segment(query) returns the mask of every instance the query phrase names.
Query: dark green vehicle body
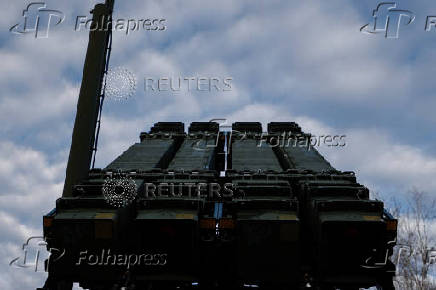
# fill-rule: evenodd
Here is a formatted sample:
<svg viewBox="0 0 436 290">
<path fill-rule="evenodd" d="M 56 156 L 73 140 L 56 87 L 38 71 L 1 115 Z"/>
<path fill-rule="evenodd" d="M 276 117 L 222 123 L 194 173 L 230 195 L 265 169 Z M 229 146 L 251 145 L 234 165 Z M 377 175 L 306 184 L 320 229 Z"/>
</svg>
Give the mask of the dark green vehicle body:
<svg viewBox="0 0 436 290">
<path fill-rule="evenodd" d="M 301 130 L 295 131 L 294 123 L 270 123 L 269 127 L 280 127 L 281 131 L 272 131 L 262 134 L 260 124 L 253 129 L 253 123 L 234 123 L 234 132 L 219 132 L 217 123 L 192 123 L 187 134 L 182 123 L 156 123 L 149 133 L 141 133 L 140 143 L 134 144 L 105 168 L 91 170 L 88 177 L 74 187 L 72 196 L 58 199 L 55 211 L 45 217 L 44 233 L 50 248 L 65 249 L 65 256 L 49 264 L 49 273 L 58 280 L 76 281 L 91 289 L 121 283 L 128 272 L 137 285 L 197 285 L 209 288 L 216 284 L 225 287 L 247 285 L 296 288 L 309 284 L 313 287 L 366 287 L 378 285 L 388 288 L 395 268 L 386 258 L 391 255 L 396 235 L 395 220 L 384 210 L 382 201 L 369 200 L 368 189 L 357 183 L 353 173 L 336 171 L 313 147 L 279 147 L 268 143 L 271 138 L 285 131 L 303 137 Z M 104 199 L 102 192 L 106 179 L 130 178 L 135 184 L 136 199 L 124 207 L 115 208 Z M 107 266 L 102 260 L 88 259 L 91 254 L 105 256 L 103 250 L 123 256 L 143 255 L 141 263 L 130 263 L 129 268 L 123 261 Z"/>
<path fill-rule="evenodd" d="M 158 122 L 148 132 L 140 133 L 140 142 L 134 144 L 103 169 L 91 169 L 92 156 L 97 147 L 99 122 L 104 94 L 102 86 L 110 55 L 111 32 L 103 29 L 112 13 L 113 0 L 106 0 L 106 4 L 96 4 L 92 24 L 98 26 L 90 32 L 90 36 L 63 194 L 52 211 L 44 216 L 44 237 L 52 254 L 46 264 L 48 279 L 42 289 L 71 289 L 73 281 L 85 288 L 96 289 L 193 289 L 234 289 L 252 287 L 267 289 L 349 289 L 374 286 L 393 290 L 392 279 L 396 269 L 389 259 L 396 241 L 396 220 L 385 210 L 381 201 L 371 200 L 367 188 L 357 182 L 354 173 L 337 171 L 310 144 L 310 138 L 295 122 L 271 122 L 265 134 L 259 122 L 235 122 L 231 131 L 222 130 L 216 122 L 193 122 L 186 132 L 183 122 Z"/>
</svg>

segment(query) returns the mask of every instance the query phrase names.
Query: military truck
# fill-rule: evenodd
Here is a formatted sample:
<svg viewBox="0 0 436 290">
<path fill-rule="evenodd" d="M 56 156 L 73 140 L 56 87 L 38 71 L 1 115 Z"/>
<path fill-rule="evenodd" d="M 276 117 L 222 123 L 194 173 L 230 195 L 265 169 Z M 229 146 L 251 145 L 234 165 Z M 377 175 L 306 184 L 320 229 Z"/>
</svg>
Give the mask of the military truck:
<svg viewBox="0 0 436 290">
<path fill-rule="evenodd" d="M 310 138 L 295 122 L 270 122 L 265 133 L 260 122 L 235 122 L 230 130 L 224 130 L 217 122 L 192 122 L 186 131 L 182 122 L 158 122 L 148 131 L 140 134 L 139 142 L 128 148 L 104 168 L 92 168 L 92 160 L 96 152 L 102 103 L 104 99 L 104 77 L 107 71 L 111 44 L 111 31 L 106 29 L 113 9 L 113 1 L 106 1 L 93 9 L 93 24 L 85 64 L 63 194 L 56 202 L 55 208 L 43 217 L 44 237 L 52 254 L 46 262 L 48 277 L 43 289 L 71 289 L 74 282 L 87 289 L 241 289 L 250 288 L 273 289 L 353 289 L 376 286 L 380 289 L 393 289 L 394 264 L 389 260 L 396 242 L 397 220 L 386 211 L 381 201 L 370 199 L 368 189 L 357 182 L 355 173 L 338 171 L 311 145 Z"/>
</svg>

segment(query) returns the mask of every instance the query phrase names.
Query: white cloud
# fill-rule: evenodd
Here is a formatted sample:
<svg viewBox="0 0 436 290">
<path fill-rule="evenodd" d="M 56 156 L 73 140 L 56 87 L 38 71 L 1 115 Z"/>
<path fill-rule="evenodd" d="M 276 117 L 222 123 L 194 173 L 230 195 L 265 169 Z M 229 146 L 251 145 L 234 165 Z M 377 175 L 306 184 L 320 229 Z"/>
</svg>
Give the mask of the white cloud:
<svg viewBox="0 0 436 290">
<path fill-rule="evenodd" d="M 0 181 L 2 185 L 0 197 L 0 209 L 20 220 L 28 225 L 40 225 L 42 215 L 46 213 L 55 206 L 55 200 L 61 195 L 62 189 L 63 179 L 65 175 L 65 162 L 53 164 L 48 163 L 46 156 L 42 153 L 38 151 L 8 142 L 0 142 Z"/>
<path fill-rule="evenodd" d="M 17 219 L 0 209 L 0 231 L 3 235 L 0 239 L 0 285 L 1 289 L 33 289 L 42 286 L 47 275 L 43 273 L 35 273 L 30 269 L 20 269 L 8 265 L 14 258 L 22 256 L 23 253 L 21 248 L 28 238 L 34 236 L 41 236 L 40 231 L 34 228 L 30 228 Z"/>
<path fill-rule="evenodd" d="M 44 284 L 46 273 L 35 273 L 28 269 L 19 269 L 9 266 L 9 262 L 16 257 L 22 255 L 21 247 L 29 237 L 42 235 L 42 216 L 55 206 L 56 199 L 61 195 L 62 185 L 65 169 L 65 163 L 50 164 L 47 160 L 45 154 L 28 147 L 19 146 L 10 142 L 0 142 L 0 183 L 2 184 L 0 192 L 0 230 L 2 234 L 0 238 L 0 289 L 33 289 Z"/>
</svg>

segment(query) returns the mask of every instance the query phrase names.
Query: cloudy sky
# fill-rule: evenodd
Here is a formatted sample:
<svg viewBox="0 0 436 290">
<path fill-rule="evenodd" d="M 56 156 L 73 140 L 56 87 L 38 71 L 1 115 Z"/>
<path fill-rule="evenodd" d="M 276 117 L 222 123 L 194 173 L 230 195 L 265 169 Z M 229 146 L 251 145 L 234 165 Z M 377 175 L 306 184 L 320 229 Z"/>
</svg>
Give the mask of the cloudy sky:
<svg viewBox="0 0 436 290">
<path fill-rule="evenodd" d="M 355 171 L 360 182 L 384 196 L 403 195 L 413 188 L 436 194 L 436 97 L 435 93 L 436 57 L 436 28 L 425 32 L 427 16 L 436 15 L 436 4 L 432 1 L 397 1 L 398 8 L 412 11 L 417 18 L 407 26 L 407 18 L 401 18 L 399 39 L 386 39 L 383 34 L 364 34 L 359 31 L 360 27 L 373 21 L 372 12 L 379 1 L 339 0 L 322 1 L 256 0 L 182 0 L 129 0 L 116 3 L 114 19 L 165 19 L 165 31 L 114 32 L 111 67 L 125 67 L 137 77 L 137 92 L 126 101 L 110 101 L 105 103 L 97 166 L 104 166 L 137 140 L 140 132 L 147 130 L 156 121 L 207 121 L 213 118 L 225 118 L 231 121 L 262 121 L 264 129 L 269 121 L 297 121 L 304 131 L 319 135 L 346 135 L 346 147 L 321 147 L 320 150 L 337 169 Z M 46 1 L 47 8 L 63 11 L 65 22 L 51 28 L 48 39 L 36 39 L 32 33 L 21 35 L 10 33 L 9 28 L 22 21 L 22 11 L 32 2 L 0 0 L 0 123 L 0 289 L 33 289 L 44 282 L 44 274 L 8 267 L 10 260 L 19 255 L 21 245 L 30 235 L 41 235 L 42 215 L 52 209 L 62 189 L 88 37 L 87 30 L 74 30 L 77 16 L 90 16 L 89 11 L 98 1 L 81 0 L 71 1 Z M 144 90 L 144 78 L 177 78 L 187 77 L 232 78 L 230 91 L 197 91 L 184 87 L 178 92 Z"/>
</svg>

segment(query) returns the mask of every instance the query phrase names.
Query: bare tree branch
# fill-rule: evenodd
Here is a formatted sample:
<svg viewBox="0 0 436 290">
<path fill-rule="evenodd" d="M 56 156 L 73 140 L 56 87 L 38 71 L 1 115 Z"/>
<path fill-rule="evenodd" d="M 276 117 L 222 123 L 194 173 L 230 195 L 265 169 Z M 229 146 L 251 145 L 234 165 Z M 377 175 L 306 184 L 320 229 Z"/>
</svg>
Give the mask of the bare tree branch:
<svg viewBox="0 0 436 290">
<path fill-rule="evenodd" d="M 397 288 L 403 290 L 432 290 L 436 289 L 435 277 L 432 274 L 430 267 L 436 267 L 431 262 L 429 255 L 431 253 L 436 241 L 435 233 L 431 231 L 431 224 L 436 222 L 436 197 L 432 197 L 414 188 L 409 194 L 406 202 L 401 202 L 396 196 L 389 202 L 392 206 L 391 211 L 395 216 L 399 217 L 398 232 L 398 242 L 392 259 L 397 268 L 397 276 L 395 280 Z"/>
</svg>

